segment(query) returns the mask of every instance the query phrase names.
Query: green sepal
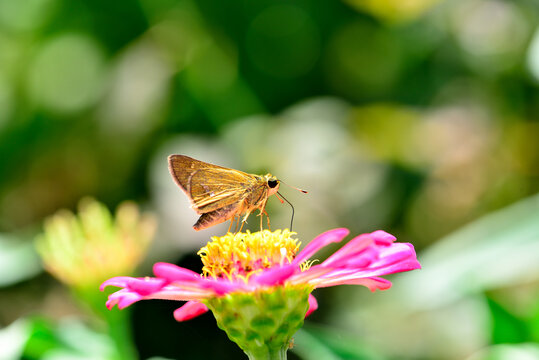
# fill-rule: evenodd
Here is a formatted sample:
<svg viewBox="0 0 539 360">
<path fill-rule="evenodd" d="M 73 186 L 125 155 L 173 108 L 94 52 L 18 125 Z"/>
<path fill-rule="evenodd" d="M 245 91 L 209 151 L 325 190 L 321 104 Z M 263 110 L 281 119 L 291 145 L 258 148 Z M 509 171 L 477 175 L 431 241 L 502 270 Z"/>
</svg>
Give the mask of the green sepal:
<svg viewBox="0 0 539 360">
<path fill-rule="evenodd" d="M 305 315 L 309 307 L 308 296 L 313 289 L 309 286 L 296 286 L 275 287 L 248 293 L 231 293 L 224 296 L 208 299 L 203 302 L 213 313 L 219 327 L 226 332 L 229 338 L 233 341 L 252 359 L 261 360 L 286 359 L 286 353 L 293 335 L 303 324 Z"/>
</svg>

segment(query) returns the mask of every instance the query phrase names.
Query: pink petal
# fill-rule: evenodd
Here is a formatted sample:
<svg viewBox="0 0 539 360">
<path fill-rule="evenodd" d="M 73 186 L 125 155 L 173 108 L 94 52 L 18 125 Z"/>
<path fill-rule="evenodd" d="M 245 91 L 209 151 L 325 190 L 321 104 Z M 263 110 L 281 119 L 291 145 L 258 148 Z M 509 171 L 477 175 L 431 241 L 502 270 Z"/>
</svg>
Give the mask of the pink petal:
<svg viewBox="0 0 539 360">
<path fill-rule="evenodd" d="M 408 243 L 397 243 L 387 247 L 380 249 L 379 258 L 370 265 L 371 268 L 377 268 L 384 267 L 405 261 L 409 259 L 414 261 L 420 266 L 417 260 L 416 254 L 413 245 Z"/>
<path fill-rule="evenodd" d="M 224 295 L 228 293 L 246 288 L 245 282 L 241 281 L 237 281 L 233 282 L 228 280 L 222 279 L 210 279 L 202 278 L 199 282 L 201 288 L 206 289 L 210 289 L 214 291 L 218 295 Z"/>
<path fill-rule="evenodd" d="M 157 292 L 162 289 L 165 284 L 166 286 L 166 280 L 158 278 L 145 278 L 141 279 L 133 278 L 128 281 L 127 288 L 139 294 L 145 296 Z"/>
<path fill-rule="evenodd" d="M 100 286 L 100 290 L 103 291 L 107 286 L 126 287 L 128 283 L 129 280 L 133 279 L 133 277 L 124 276 L 121 276 L 117 277 L 111 278 L 103 282 Z"/>
<path fill-rule="evenodd" d="M 369 277 L 387 275 L 395 273 L 408 271 L 420 268 L 421 266 L 415 258 L 410 257 L 406 259 L 403 259 L 398 262 L 381 267 L 377 267 L 373 268 L 369 267 L 365 268 L 355 268 L 351 267 L 328 269 L 323 273 L 324 268 L 320 268 L 314 267 L 298 275 L 294 280 L 301 279 L 305 279 L 311 282 L 315 282 L 319 279 L 326 280 L 339 278 L 345 280 L 352 278 Z"/>
<path fill-rule="evenodd" d="M 374 240 L 375 241 L 377 245 L 391 245 L 396 239 L 396 237 L 382 230 L 378 230 L 369 234 Z"/>
<path fill-rule="evenodd" d="M 365 264 L 361 262 L 361 259 L 351 259 L 347 262 L 339 267 L 335 267 L 334 271 L 342 270 L 345 271 L 355 271 L 358 275 L 362 273 L 366 276 L 376 276 L 392 274 L 398 272 L 408 271 L 421 268 L 421 266 L 416 256 L 415 250 L 411 244 L 403 243 L 398 243 L 391 246 L 394 249 L 382 250 L 379 254 L 379 258 L 371 262 L 368 266 L 364 267 L 356 266 Z"/>
<path fill-rule="evenodd" d="M 299 267 L 296 265 L 289 264 L 287 265 L 273 267 L 262 272 L 254 275 L 249 278 L 249 283 L 254 284 L 265 286 L 270 285 L 279 285 L 281 284 L 297 271 L 299 271 Z"/>
<path fill-rule="evenodd" d="M 108 300 L 106 303 L 107 308 L 110 310 L 114 305 L 118 305 L 118 309 L 122 309 L 142 299 L 144 297 L 139 294 L 130 291 L 126 289 L 122 289 L 108 296 Z"/>
<path fill-rule="evenodd" d="M 178 322 L 189 320 L 198 316 L 208 311 L 208 308 L 203 304 L 199 302 L 195 301 L 188 301 L 182 306 L 174 311 L 174 317 Z"/>
<path fill-rule="evenodd" d="M 342 254 L 344 255 L 339 258 L 330 259 L 335 261 L 325 261 L 319 265 L 323 267 L 365 269 L 372 269 L 385 267 L 403 260 L 410 256 L 412 253 L 415 259 L 415 253 L 405 244 L 398 243 L 391 246 L 380 246 L 372 245 L 358 253 Z"/>
<path fill-rule="evenodd" d="M 323 233 L 319 235 L 310 242 L 303 250 L 298 253 L 296 258 L 294 259 L 293 264 L 298 265 L 304 261 L 308 259 L 313 255 L 320 249 L 326 246 L 331 243 L 335 242 L 339 242 L 349 234 L 349 230 L 344 228 L 338 228 Z"/>
<path fill-rule="evenodd" d="M 382 267 L 376 268 L 370 271 L 373 275 L 376 274 L 376 276 L 381 275 L 387 275 L 399 272 L 404 272 L 422 268 L 417 259 L 413 258 L 407 258 L 409 259 L 402 260 L 396 263 Z"/>
<path fill-rule="evenodd" d="M 368 256 L 363 256 L 359 258 L 355 258 L 347 259 L 344 263 L 340 264 L 335 264 L 341 267 L 350 268 L 355 268 L 359 269 L 364 268 L 369 268 L 373 262 L 373 258 Z M 321 266 L 328 267 L 325 261 Z"/>
<path fill-rule="evenodd" d="M 382 231 L 377 231 L 371 234 L 364 234 L 357 237 L 344 246 L 326 260 L 322 264 L 313 266 L 313 268 L 321 267 L 332 268 L 350 268 L 360 270 L 388 268 L 386 271 L 377 273 L 376 275 L 390 274 L 396 271 L 406 271 L 418 268 L 419 264 L 416 257 L 415 251 L 412 245 L 408 243 L 392 243 L 396 239 L 391 235 Z M 391 265 L 401 263 L 402 267 L 396 269 Z M 409 260 L 413 261 L 407 267 L 404 263 Z"/>
<path fill-rule="evenodd" d="M 191 281 L 201 279 L 200 275 L 188 269 L 177 266 L 173 264 L 160 262 L 155 264 L 153 268 L 154 273 L 157 277 L 165 279 L 170 282 L 179 281 Z"/>
<path fill-rule="evenodd" d="M 318 303 L 315 297 L 311 294 L 309 294 L 308 303 L 309 301 L 309 307 L 305 317 L 309 316 L 311 313 L 318 309 Z"/>
<path fill-rule="evenodd" d="M 322 263 L 323 266 L 343 266 L 343 264 L 349 262 L 351 258 L 353 262 L 351 265 L 357 267 L 361 266 L 365 267 L 373 261 L 380 257 L 379 253 L 382 248 L 394 249 L 397 244 L 392 245 L 396 239 L 393 235 L 381 230 L 376 231 L 368 234 L 362 234 L 356 237 L 342 247 Z"/>
<path fill-rule="evenodd" d="M 359 277 L 357 278 L 350 278 L 346 279 L 338 278 L 326 280 L 322 280 L 320 283 L 316 284 L 316 288 L 326 287 L 340 285 L 362 285 L 368 287 L 373 293 L 376 289 L 383 290 L 389 289 L 391 286 L 391 282 L 383 278 L 377 277 Z"/>
<path fill-rule="evenodd" d="M 324 267 L 331 266 L 336 263 L 342 262 L 346 262 L 348 258 L 356 257 L 371 245 L 373 244 L 374 240 L 369 234 L 361 234 L 353 239 L 343 246 L 332 255 L 325 260 L 322 264 Z M 363 261 L 367 261 L 366 259 Z"/>
</svg>

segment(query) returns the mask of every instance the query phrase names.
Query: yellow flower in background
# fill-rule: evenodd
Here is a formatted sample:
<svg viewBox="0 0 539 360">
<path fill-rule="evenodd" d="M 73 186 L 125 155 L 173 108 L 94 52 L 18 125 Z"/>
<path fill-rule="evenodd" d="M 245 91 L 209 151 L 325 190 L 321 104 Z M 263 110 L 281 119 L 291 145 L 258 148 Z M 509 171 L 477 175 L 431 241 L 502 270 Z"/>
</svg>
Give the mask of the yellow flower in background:
<svg viewBox="0 0 539 360">
<path fill-rule="evenodd" d="M 147 248 L 155 233 L 156 221 L 152 215 L 140 213 L 137 205 L 132 202 L 125 202 L 119 205 L 114 217 L 106 207 L 94 199 L 84 198 L 79 202 L 77 215 L 67 210 L 61 210 L 45 220 L 44 231 L 36 240 L 36 246 L 46 269 L 54 276 L 69 286 L 78 289 L 92 288 L 112 276 L 121 274 L 132 273 L 146 253 Z"/>
</svg>

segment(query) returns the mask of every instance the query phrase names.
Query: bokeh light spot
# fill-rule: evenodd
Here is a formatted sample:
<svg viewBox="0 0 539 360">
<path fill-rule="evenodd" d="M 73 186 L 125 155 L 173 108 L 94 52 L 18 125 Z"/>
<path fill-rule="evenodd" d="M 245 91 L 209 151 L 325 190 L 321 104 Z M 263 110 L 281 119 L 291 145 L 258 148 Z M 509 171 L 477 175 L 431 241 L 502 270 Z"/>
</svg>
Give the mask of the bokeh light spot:
<svg viewBox="0 0 539 360">
<path fill-rule="evenodd" d="M 452 21 L 454 33 L 460 46 L 464 51 L 470 64 L 481 71 L 500 71 L 515 65 L 521 58 L 529 34 L 529 27 L 523 15 L 518 7 L 511 3 L 494 0 L 476 0 L 464 2 L 455 8 Z"/>
<path fill-rule="evenodd" d="M 49 109 L 64 112 L 71 112 L 83 109 L 95 103 L 101 93 L 104 76 L 104 55 L 96 42 L 87 36 L 80 34 L 66 34 L 54 38 L 45 43 L 35 59 L 29 74 L 29 90 L 31 95 L 37 103 Z"/>
<path fill-rule="evenodd" d="M 535 33 L 533 37 L 528 50 L 527 59 L 527 63 L 530 73 L 539 84 L 539 27 Z"/>
<path fill-rule="evenodd" d="M 169 83 L 173 70 L 170 65 L 162 56 L 155 44 L 145 38 L 129 46 L 116 59 L 110 70 L 110 81 L 100 106 L 99 117 L 105 131 L 127 135 L 142 135 L 151 130 L 160 117 L 161 111 L 166 108 L 165 103 L 166 95 L 169 90 Z"/>
</svg>

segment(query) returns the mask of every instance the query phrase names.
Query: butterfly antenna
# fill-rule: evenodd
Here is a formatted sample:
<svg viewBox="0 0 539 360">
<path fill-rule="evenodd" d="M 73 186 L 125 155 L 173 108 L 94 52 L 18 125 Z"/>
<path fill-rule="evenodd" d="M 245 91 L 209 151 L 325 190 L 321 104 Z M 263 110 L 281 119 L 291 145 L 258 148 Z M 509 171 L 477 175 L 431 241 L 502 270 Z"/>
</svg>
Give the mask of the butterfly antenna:
<svg viewBox="0 0 539 360">
<path fill-rule="evenodd" d="M 299 191 L 306 194 L 308 193 L 308 191 L 292 186 L 279 179 L 279 183 L 280 182 L 288 186 L 289 187 L 290 187 Z"/>
<path fill-rule="evenodd" d="M 291 206 L 292 210 L 291 223 L 290 227 L 290 231 L 292 231 L 293 222 L 294 216 L 294 208 L 292 204 L 281 194 L 278 192 L 276 193 L 283 199 Z"/>
</svg>

